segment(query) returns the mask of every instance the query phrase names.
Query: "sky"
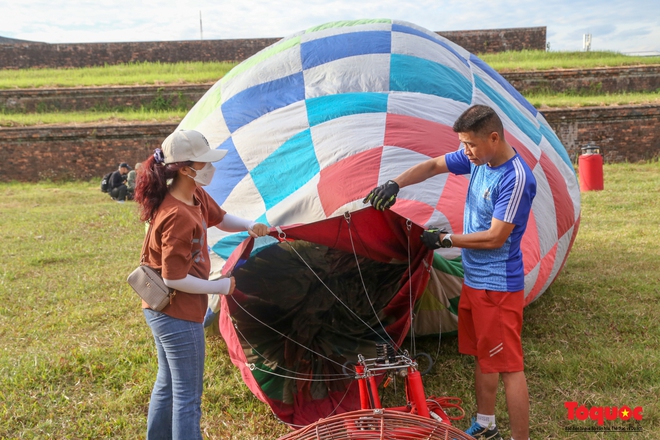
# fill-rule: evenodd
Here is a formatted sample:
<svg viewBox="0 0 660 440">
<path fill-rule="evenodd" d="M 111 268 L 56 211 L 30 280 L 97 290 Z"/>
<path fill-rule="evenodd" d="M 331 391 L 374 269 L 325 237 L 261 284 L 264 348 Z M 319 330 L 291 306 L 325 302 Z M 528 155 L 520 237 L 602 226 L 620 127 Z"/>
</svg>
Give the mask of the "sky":
<svg viewBox="0 0 660 440">
<path fill-rule="evenodd" d="M 449 31 L 546 26 L 550 50 L 565 51 L 579 51 L 583 49 L 583 34 L 592 34 L 591 49 L 624 52 L 660 52 L 660 0 L 454 0 L 425 0 L 405 1 L 383 0 L 224 0 L 213 2 L 205 0 L 101 0 L 85 1 L 63 0 L 0 0 L 0 37 L 52 43 L 121 42 L 284 37 L 304 29 L 332 21 L 368 18 L 390 18 L 411 22 L 433 31 Z M 202 28 L 200 33 L 200 12 Z"/>
</svg>

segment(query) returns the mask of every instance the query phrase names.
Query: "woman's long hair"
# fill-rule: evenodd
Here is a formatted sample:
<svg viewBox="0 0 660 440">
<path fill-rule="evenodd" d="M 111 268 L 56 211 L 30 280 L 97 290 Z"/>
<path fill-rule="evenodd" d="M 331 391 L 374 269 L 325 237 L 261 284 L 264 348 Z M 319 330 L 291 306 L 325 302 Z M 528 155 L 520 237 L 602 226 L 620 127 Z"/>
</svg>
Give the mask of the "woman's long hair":
<svg viewBox="0 0 660 440">
<path fill-rule="evenodd" d="M 152 220 L 158 208 L 166 196 L 168 189 L 168 180 L 176 178 L 178 170 L 186 166 L 190 166 L 193 162 L 188 161 L 184 162 L 180 162 L 164 165 L 162 153 L 158 148 L 154 154 L 145 161 L 137 172 L 136 185 L 134 195 L 134 200 L 138 203 L 140 210 L 140 220 L 144 222 Z"/>
</svg>

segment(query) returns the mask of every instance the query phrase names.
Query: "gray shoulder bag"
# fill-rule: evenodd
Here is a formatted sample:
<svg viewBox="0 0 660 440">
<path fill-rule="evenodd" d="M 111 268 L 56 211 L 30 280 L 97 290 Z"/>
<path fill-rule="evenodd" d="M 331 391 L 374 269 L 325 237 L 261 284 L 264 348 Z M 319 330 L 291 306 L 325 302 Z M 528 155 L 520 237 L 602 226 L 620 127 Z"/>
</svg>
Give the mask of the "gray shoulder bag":
<svg viewBox="0 0 660 440">
<path fill-rule="evenodd" d="M 151 235 L 152 225 L 150 224 L 149 230 L 143 245 L 140 264 L 127 278 L 128 283 L 135 291 L 149 306 L 153 310 L 160 311 L 168 305 L 176 292 L 166 286 L 162 277 L 158 271 L 144 264 L 146 257 L 146 247 Z"/>
</svg>

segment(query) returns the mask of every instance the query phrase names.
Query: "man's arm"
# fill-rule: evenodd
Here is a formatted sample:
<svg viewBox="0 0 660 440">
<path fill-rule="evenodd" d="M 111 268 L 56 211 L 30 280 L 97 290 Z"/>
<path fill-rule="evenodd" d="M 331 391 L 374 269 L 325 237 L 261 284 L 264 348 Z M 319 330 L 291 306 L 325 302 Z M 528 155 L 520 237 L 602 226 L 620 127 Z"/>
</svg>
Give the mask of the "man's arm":
<svg viewBox="0 0 660 440">
<path fill-rule="evenodd" d="M 400 188 L 422 182 L 436 175 L 448 172 L 444 154 L 436 158 L 433 158 L 421 163 L 417 164 L 405 171 L 393 180 L 398 184 Z"/>
<path fill-rule="evenodd" d="M 493 218 L 489 230 L 476 232 L 468 234 L 451 234 L 451 240 L 454 247 L 468 248 L 473 249 L 496 249 L 502 247 L 510 235 L 516 224 L 506 222 Z M 446 234 L 440 234 L 440 242 L 443 239 Z"/>
</svg>

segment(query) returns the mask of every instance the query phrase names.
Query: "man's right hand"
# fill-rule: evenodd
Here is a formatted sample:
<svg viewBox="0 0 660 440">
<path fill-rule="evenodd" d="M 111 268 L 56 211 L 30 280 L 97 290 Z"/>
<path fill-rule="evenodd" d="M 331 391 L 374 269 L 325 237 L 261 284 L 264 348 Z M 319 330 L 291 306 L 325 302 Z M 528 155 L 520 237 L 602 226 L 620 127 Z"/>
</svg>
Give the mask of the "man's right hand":
<svg viewBox="0 0 660 440">
<path fill-rule="evenodd" d="M 370 203 L 376 209 L 382 211 L 389 208 L 395 204 L 397 195 L 399 191 L 399 185 L 392 180 L 388 180 L 387 182 L 375 188 L 367 195 L 363 201 L 363 203 Z"/>
</svg>

